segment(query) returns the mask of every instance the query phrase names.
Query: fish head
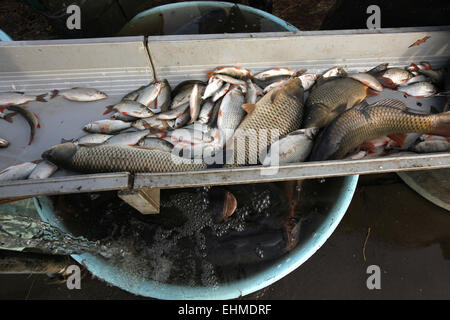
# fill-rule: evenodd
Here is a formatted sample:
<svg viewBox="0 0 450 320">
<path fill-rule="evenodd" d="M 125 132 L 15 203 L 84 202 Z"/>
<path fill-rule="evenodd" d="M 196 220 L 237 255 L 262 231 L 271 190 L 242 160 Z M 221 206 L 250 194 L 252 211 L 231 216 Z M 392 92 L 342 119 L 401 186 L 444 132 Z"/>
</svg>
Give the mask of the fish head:
<svg viewBox="0 0 450 320">
<path fill-rule="evenodd" d="M 302 102 L 303 102 L 303 98 L 304 90 L 301 79 L 300 78 L 296 77 L 290 80 L 282 86 L 283 90 L 288 94 L 296 97 Z"/>
<path fill-rule="evenodd" d="M 42 158 L 56 164 L 60 164 L 65 165 L 63 164 L 69 163 L 72 157 L 78 149 L 77 145 L 71 142 L 66 142 L 68 143 L 64 143 L 53 146 L 42 153 Z"/>
<path fill-rule="evenodd" d="M 310 106 L 308 112 L 304 118 L 304 122 L 302 126 L 304 128 L 317 128 L 319 129 L 324 127 L 329 123 L 330 119 L 330 111 L 325 105 L 318 103 Z"/>
<path fill-rule="evenodd" d="M 101 91 L 99 91 L 98 94 L 99 97 L 102 98 L 107 98 L 108 96 L 105 92 Z"/>
</svg>

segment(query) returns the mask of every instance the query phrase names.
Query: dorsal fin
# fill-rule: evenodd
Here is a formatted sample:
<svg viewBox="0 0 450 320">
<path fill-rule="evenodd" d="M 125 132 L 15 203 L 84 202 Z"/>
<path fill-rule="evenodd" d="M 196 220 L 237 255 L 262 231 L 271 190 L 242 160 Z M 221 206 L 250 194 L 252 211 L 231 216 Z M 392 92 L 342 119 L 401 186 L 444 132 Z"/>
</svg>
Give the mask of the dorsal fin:
<svg viewBox="0 0 450 320">
<path fill-rule="evenodd" d="M 385 106 L 395 108 L 404 111 L 408 110 L 408 108 L 405 103 L 399 100 L 395 99 L 382 99 L 384 100 L 380 100 L 370 105 L 371 106 Z"/>
<path fill-rule="evenodd" d="M 255 109 L 256 108 L 256 104 L 248 103 L 246 104 L 244 104 L 240 107 L 248 113 L 246 114 L 251 114 Z"/>
</svg>

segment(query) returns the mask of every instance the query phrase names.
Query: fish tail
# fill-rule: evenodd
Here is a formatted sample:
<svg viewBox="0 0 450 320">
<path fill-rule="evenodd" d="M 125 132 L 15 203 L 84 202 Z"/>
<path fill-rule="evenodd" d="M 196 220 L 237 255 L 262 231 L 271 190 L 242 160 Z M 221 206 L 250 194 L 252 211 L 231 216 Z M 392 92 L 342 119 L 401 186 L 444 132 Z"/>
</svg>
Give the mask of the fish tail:
<svg viewBox="0 0 450 320">
<path fill-rule="evenodd" d="M 55 98 L 59 93 L 59 90 L 55 90 L 57 89 L 53 90 L 50 98 L 51 99 Z"/>
<path fill-rule="evenodd" d="M 16 115 L 18 113 L 14 112 L 11 112 L 13 113 L 8 113 L 3 119 L 11 123 L 13 122 L 12 117 Z"/>
<path fill-rule="evenodd" d="M 36 96 L 36 101 L 42 102 L 46 102 L 48 101 L 43 98 L 48 95 L 46 94 L 48 93 L 46 93 Z"/>
<path fill-rule="evenodd" d="M 210 77 L 214 76 L 214 71 L 210 71 L 212 72 L 207 72 L 207 74 L 208 78 L 212 78 Z"/>
<path fill-rule="evenodd" d="M 103 114 L 104 115 L 105 115 L 112 112 L 114 107 L 114 105 L 109 105 L 105 107 L 106 109 Z"/>
<path fill-rule="evenodd" d="M 438 120 L 437 124 L 429 134 L 442 136 L 446 137 L 450 137 L 450 111 L 448 111 L 437 115 Z"/>
</svg>

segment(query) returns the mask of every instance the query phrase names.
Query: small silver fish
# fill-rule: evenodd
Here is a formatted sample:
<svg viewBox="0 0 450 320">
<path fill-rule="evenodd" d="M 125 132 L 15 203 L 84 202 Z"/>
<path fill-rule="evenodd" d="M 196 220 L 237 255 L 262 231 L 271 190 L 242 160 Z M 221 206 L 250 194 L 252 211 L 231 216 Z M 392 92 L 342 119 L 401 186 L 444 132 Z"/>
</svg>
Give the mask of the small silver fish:
<svg viewBox="0 0 450 320">
<path fill-rule="evenodd" d="M 154 137 L 147 137 L 140 142 L 139 145 L 151 149 L 161 150 L 162 151 L 171 152 L 174 147 L 171 143 L 163 139 Z"/>
<path fill-rule="evenodd" d="M 318 132 L 318 128 L 310 128 L 308 129 L 303 129 L 297 130 L 278 140 L 272 144 L 269 151 L 266 156 L 262 161 L 262 164 L 267 166 L 270 165 L 300 162 L 305 161 L 312 149 L 314 138 Z"/>
<path fill-rule="evenodd" d="M 189 122 L 190 116 L 189 110 L 186 110 L 183 114 L 176 119 L 175 120 L 173 124 L 169 122 L 169 126 L 173 129 L 177 129 L 182 127 Z"/>
<path fill-rule="evenodd" d="M 221 138 L 221 143 L 225 144 L 228 139 L 232 137 L 236 128 L 238 127 L 245 115 L 245 110 L 241 108 L 244 103 L 244 97 L 242 93 L 239 89 L 235 87 L 226 94 L 222 100 L 218 114 L 217 122 L 217 126 L 220 130 Z"/>
<path fill-rule="evenodd" d="M 133 91 L 128 93 L 124 96 L 123 96 L 121 100 L 124 101 L 135 101 L 143 91 L 146 87 L 145 85 L 144 85 Z"/>
<path fill-rule="evenodd" d="M 351 73 L 353 74 L 348 74 L 348 77 L 352 78 L 377 91 L 383 91 L 383 87 L 380 83 L 375 77 L 368 73 Z"/>
<path fill-rule="evenodd" d="M 210 99 L 204 102 L 201 108 L 201 110 L 199 114 L 198 121 L 199 122 L 203 124 L 205 124 L 209 123 L 210 120 L 213 112 L 214 110 L 214 102 Z"/>
<path fill-rule="evenodd" d="M 48 178 L 55 173 L 58 169 L 58 167 L 54 164 L 46 160 L 42 160 L 44 161 L 39 162 L 29 176 L 28 179 L 43 179 Z"/>
<path fill-rule="evenodd" d="M 133 122 L 131 126 L 139 130 L 152 129 L 156 129 L 165 130 L 170 127 L 170 122 L 166 120 L 156 119 L 155 117 L 151 117 L 153 118 L 140 119 L 134 122 Z"/>
<path fill-rule="evenodd" d="M 78 144 L 81 145 L 86 145 L 101 144 L 103 143 L 110 138 L 114 136 L 113 135 L 97 133 L 91 133 L 93 134 L 88 134 L 81 137 L 74 141 Z"/>
<path fill-rule="evenodd" d="M 287 76 L 290 77 L 294 76 L 298 76 L 307 71 L 303 69 L 299 70 L 293 71 L 288 68 L 275 68 L 273 69 L 267 70 L 257 74 L 254 77 L 254 79 L 265 81 L 271 78 L 283 76 Z"/>
<path fill-rule="evenodd" d="M 377 74 L 377 79 L 384 87 L 391 88 L 395 88 L 401 84 L 406 82 L 414 76 L 412 73 L 407 70 L 400 68 L 389 68 L 387 70 Z"/>
<path fill-rule="evenodd" d="M 114 133 L 131 127 L 131 123 L 120 120 L 116 120 L 104 119 L 106 120 L 101 120 L 95 121 L 84 126 L 83 129 L 84 130 L 91 133 Z"/>
<path fill-rule="evenodd" d="M 417 97 L 429 97 L 434 95 L 437 91 L 436 87 L 432 84 L 428 82 L 417 82 L 406 86 L 398 87 L 397 90 L 398 91 L 402 92 L 410 96 Z"/>
<path fill-rule="evenodd" d="M 399 85 L 400 87 L 405 86 L 407 86 L 411 84 L 419 82 L 428 81 L 428 78 L 426 76 L 422 75 L 418 75 L 413 77 L 406 82 L 402 84 Z"/>
<path fill-rule="evenodd" d="M 146 106 L 136 101 L 124 101 L 112 106 L 107 106 L 106 108 L 107 110 L 103 113 L 106 114 L 113 110 L 124 115 L 129 117 L 140 118 L 148 118 L 153 116 L 154 114 L 153 112 L 149 110 Z"/>
<path fill-rule="evenodd" d="M 276 81 L 265 87 L 263 91 L 264 93 L 265 94 L 273 89 L 281 86 L 288 82 L 291 79 L 289 78 L 285 78 L 287 79 L 283 79 Z"/>
<path fill-rule="evenodd" d="M 169 110 L 162 113 L 157 114 L 156 117 L 157 119 L 168 120 L 175 119 L 181 116 L 189 107 L 189 103 L 186 103 L 174 109 Z"/>
<path fill-rule="evenodd" d="M 136 100 L 138 102 L 148 107 L 153 103 L 159 94 L 163 86 L 164 85 L 160 82 L 153 82 L 144 88 L 141 92 L 139 96 Z"/>
<path fill-rule="evenodd" d="M 154 102 L 154 106 L 150 105 L 149 108 L 155 113 L 165 112 L 165 111 L 169 110 L 171 103 L 171 88 L 167 80 L 165 79 L 159 83 L 161 83 L 161 88 L 159 93 L 157 97 Z"/>
<path fill-rule="evenodd" d="M 142 130 L 140 131 L 126 132 L 120 133 L 106 140 L 104 144 L 113 145 L 127 145 L 132 146 L 138 144 L 143 138 L 147 136 L 150 132 L 149 130 Z"/>
<path fill-rule="evenodd" d="M 205 91 L 202 97 L 202 99 L 206 100 L 208 98 L 213 96 L 216 92 L 220 90 L 224 83 L 225 82 L 220 79 L 215 77 L 211 77 L 209 82 L 205 89 Z"/>
<path fill-rule="evenodd" d="M 244 87 L 246 87 L 246 83 L 245 81 L 234 78 L 227 75 L 225 75 L 219 74 L 215 76 L 216 78 L 228 83 Z"/>
<path fill-rule="evenodd" d="M 347 75 L 347 73 L 344 68 L 343 68 L 339 66 L 335 66 L 327 70 L 323 73 L 321 77 L 325 79 L 327 78 L 336 77 L 343 77 Z"/>
<path fill-rule="evenodd" d="M 259 93 L 258 88 L 256 87 L 259 87 L 255 84 L 249 79 L 247 81 L 247 92 L 245 95 L 245 103 L 252 103 L 252 104 L 256 103 L 257 97 Z"/>
<path fill-rule="evenodd" d="M 212 99 L 214 103 L 215 102 L 217 101 L 221 98 L 227 93 L 230 89 L 231 84 L 229 83 L 225 83 L 220 90 L 215 93 Z"/>
<path fill-rule="evenodd" d="M 210 77 L 214 75 L 226 75 L 232 77 L 241 79 L 245 79 L 252 76 L 251 72 L 248 70 L 244 68 L 233 66 L 221 66 L 223 67 L 218 67 L 213 71 L 206 74 Z"/>
<path fill-rule="evenodd" d="M 318 74 L 303 74 L 297 78 L 301 79 L 302 85 L 305 91 L 310 89 L 315 83 L 317 79 L 318 79 L 320 75 Z"/>
<path fill-rule="evenodd" d="M 44 98 L 47 94 L 47 93 L 40 95 L 35 96 L 33 95 L 27 95 L 23 93 L 17 92 L 3 92 L 5 93 L 0 93 L 0 106 L 5 106 L 16 105 L 27 104 L 27 103 L 32 101 L 47 102 Z"/>
<path fill-rule="evenodd" d="M 192 123 L 197 120 L 198 116 L 200 112 L 201 104 L 201 97 L 200 90 L 198 84 L 195 84 L 192 90 L 190 97 L 190 116 L 191 118 L 190 123 Z"/>
<path fill-rule="evenodd" d="M 107 94 L 103 92 L 93 88 L 86 88 L 74 87 L 76 88 L 61 90 L 53 90 L 52 92 L 51 99 L 55 98 L 56 96 L 60 96 L 68 100 L 75 101 L 86 102 L 95 101 L 107 98 Z"/>
<path fill-rule="evenodd" d="M 9 142 L 6 140 L 2 138 L 0 138 L 0 148 L 5 148 L 9 146 Z"/>
<path fill-rule="evenodd" d="M 20 105 L 11 105 L 6 107 L 7 109 L 18 113 L 23 116 L 28 123 L 30 127 L 30 137 L 28 145 L 30 145 L 33 141 L 36 130 L 36 129 L 40 128 L 39 120 L 36 114 L 29 110 L 26 106 Z"/>
<path fill-rule="evenodd" d="M 20 180 L 27 179 L 36 166 L 36 164 L 32 162 L 23 162 L 16 165 L 12 166 L 9 167 L 0 172 L 0 181 Z"/>
</svg>

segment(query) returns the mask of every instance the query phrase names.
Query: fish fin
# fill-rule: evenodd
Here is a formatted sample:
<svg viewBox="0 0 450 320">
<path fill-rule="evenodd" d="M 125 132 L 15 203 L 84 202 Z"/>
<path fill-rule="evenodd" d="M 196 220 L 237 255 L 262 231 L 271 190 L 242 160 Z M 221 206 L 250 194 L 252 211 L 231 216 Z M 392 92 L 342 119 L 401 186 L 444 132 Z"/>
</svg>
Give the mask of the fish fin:
<svg viewBox="0 0 450 320">
<path fill-rule="evenodd" d="M 52 99 L 56 97 L 59 93 L 59 90 L 56 90 L 56 89 L 52 91 L 50 99 Z"/>
<path fill-rule="evenodd" d="M 210 78 L 214 76 L 214 71 L 210 71 L 212 72 L 207 72 L 208 79 L 209 78 Z"/>
<path fill-rule="evenodd" d="M 366 96 L 378 96 L 378 93 L 372 89 L 368 87 L 366 89 Z"/>
<path fill-rule="evenodd" d="M 38 122 L 37 127 L 37 128 L 41 128 L 40 124 Z"/>
<path fill-rule="evenodd" d="M 280 88 L 275 88 L 277 89 L 274 89 L 272 93 L 270 98 L 272 103 L 274 103 L 275 100 L 278 95 L 281 91 Z"/>
<path fill-rule="evenodd" d="M 345 104 L 340 104 L 342 105 L 338 105 L 333 111 L 333 113 L 335 113 L 337 115 L 341 114 L 343 112 L 347 109 L 347 105 Z"/>
<path fill-rule="evenodd" d="M 246 114 L 251 114 L 254 110 L 256 108 L 256 104 L 248 103 L 246 104 L 244 104 L 241 106 L 243 110 L 244 110 L 248 113 Z"/>
<path fill-rule="evenodd" d="M 48 95 L 46 94 L 48 93 L 46 93 L 36 96 L 36 101 L 42 102 L 46 102 L 48 101 L 43 98 Z"/>
<path fill-rule="evenodd" d="M 293 77 L 297 77 L 303 74 L 308 70 L 305 69 L 298 69 L 300 70 L 296 70 L 292 76 Z"/>
<path fill-rule="evenodd" d="M 30 139 L 28 145 L 31 145 L 34 139 L 34 137 L 30 137 Z"/>
<path fill-rule="evenodd" d="M 14 112 L 11 112 L 13 113 L 8 113 L 3 119 L 9 122 L 10 123 L 12 123 L 13 122 L 12 117 L 13 117 L 18 113 Z"/>
<path fill-rule="evenodd" d="M 394 134 L 386 135 L 391 139 L 400 147 L 402 147 L 404 144 L 407 137 L 407 134 L 403 133 L 401 134 Z"/>
<path fill-rule="evenodd" d="M 385 77 L 380 76 L 382 77 L 377 77 L 377 79 L 382 85 L 384 87 L 392 89 L 394 89 L 398 86 L 390 79 Z"/>
<path fill-rule="evenodd" d="M 105 115 L 112 112 L 114 109 L 114 105 L 109 105 L 105 107 L 106 109 L 104 113 L 102 114 Z"/>
<path fill-rule="evenodd" d="M 408 108 L 405 103 L 399 100 L 395 99 L 384 99 L 376 102 L 369 106 L 387 106 L 398 109 L 404 111 L 408 110 Z"/>
</svg>

